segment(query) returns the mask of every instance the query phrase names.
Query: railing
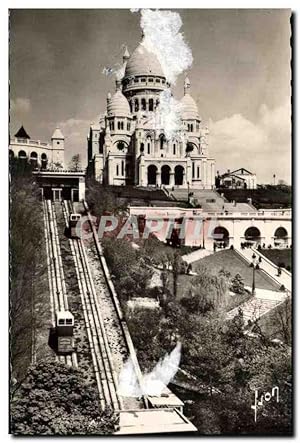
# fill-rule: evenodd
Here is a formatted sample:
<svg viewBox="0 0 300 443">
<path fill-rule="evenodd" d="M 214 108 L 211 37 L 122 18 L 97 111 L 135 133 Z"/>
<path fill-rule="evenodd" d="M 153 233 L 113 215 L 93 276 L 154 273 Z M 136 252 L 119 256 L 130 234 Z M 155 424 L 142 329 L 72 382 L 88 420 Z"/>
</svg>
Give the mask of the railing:
<svg viewBox="0 0 300 443">
<path fill-rule="evenodd" d="M 51 148 L 51 144 L 50 144 L 46 142 L 41 142 L 40 140 L 36 140 L 17 138 L 15 138 L 11 140 L 11 144 L 20 144 L 25 145 L 23 144 L 31 145 L 35 145 L 47 147 Z"/>
<path fill-rule="evenodd" d="M 33 172 L 43 173 L 48 174 L 46 173 L 51 173 L 58 174 L 56 173 L 71 174 L 77 174 L 75 173 L 81 174 L 85 174 L 85 170 L 81 169 L 80 170 L 62 169 L 56 168 L 58 169 L 52 168 L 54 169 L 37 169 Z"/>
<path fill-rule="evenodd" d="M 289 219 L 292 215 L 292 211 L 290 210 L 278 210 L 280 211 L 264 212 L 266 211 L 246 212 L 232 212 L 228 211 L 210 212 L 205 212 L 208 216 L 215 217 L 213 216 L 219 217 L 219 216 L 231 218 L 244 218 L 242 217 L 249 218 L 249 217 L 256 218 L 267 218 L 276 217 L 274 218 L 281 217 L 289 217 Z"/>
</svg>

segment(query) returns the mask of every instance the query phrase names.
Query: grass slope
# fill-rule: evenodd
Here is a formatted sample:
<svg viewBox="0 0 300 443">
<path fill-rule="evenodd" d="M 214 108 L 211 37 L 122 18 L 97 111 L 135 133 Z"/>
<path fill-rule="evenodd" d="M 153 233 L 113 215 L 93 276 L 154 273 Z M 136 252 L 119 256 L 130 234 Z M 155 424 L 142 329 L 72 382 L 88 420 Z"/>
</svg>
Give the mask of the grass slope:
<svg viewBox="0 0 300 443">
<path fill-rule="evenodd" d="M 230 272 L 232 277 L 238 273 L 242 276 L 244 280 L 245 286 L 252 286 L 252 282 L 253 270 L 244 259 L 237 254 L 234 250 L 226 250 L 222 251 L 219 251 L 198 261 L 193 264 L 193 271 L 197 272 L 197 268 L 201 266 L 205 266 L 211 273 L 217 274 L 222 268 Z M 257 270 L 255 275 L 256 279 L 256 287 L 262 289 L 273 290 L 278 291 L 279 287 L 270 279 L 263 273 L 259 270 Z"/>
</svg>

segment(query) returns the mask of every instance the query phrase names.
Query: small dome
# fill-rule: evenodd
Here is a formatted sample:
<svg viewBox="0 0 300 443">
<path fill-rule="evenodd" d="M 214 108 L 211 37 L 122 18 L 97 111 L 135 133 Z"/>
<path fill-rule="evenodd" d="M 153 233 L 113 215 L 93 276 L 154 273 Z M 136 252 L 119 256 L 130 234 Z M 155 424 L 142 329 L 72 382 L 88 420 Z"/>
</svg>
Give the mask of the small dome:
<svg viewBox="0 0 300 443">
<path fill-rule="evenodd" d="M 190 94 L 186 93 L 182 98 L 180 102 L 183 104 L 183 108 L 181 112 L 181 116 L 183 120 L 192 120 L 199 119 L 198 107 L 195 101 L 191 96 Z"/>
<path fill-rule="evenodd" d="M 130 115 L 130 109 L 129 104 L 127 100 L 120 90 L 118 89 L 111 99 L 108 100 L 107 107 L 108 116 L 116 115 L 117 116 L 126 116 Z"/>
<path fill-rule="evenodd" d="M 154 53 L 148 51 L 141 42 L 132 54 L 127 62 L 125 72 L 125 77 L 131 76 L 142 75 L 151 75 L 156 76 L 165 77 L 160 63 L 157 57 Z"/>
</svg>

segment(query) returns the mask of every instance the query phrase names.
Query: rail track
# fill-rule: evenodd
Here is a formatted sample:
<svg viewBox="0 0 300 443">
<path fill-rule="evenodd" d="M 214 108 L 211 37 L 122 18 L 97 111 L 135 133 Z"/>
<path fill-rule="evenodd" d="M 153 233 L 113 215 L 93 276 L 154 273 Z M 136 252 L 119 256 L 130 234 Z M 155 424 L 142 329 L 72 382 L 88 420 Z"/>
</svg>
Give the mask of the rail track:
<svg viewBox="0 0 300 443">
<path fill-rule="evenodd" d="M 43 200 L 44 228 L 46 248 L 47 255 L 48 277 L 50 294 L 51 316 L 53 326 L 55 326 L 55 313 L 59 311 L 66 311 L 69 309 L 68 304 L 68 299 L 67 295 L 61 255 L 57 226 L 55 210 L 54 211 L 52 202 L 48 200 Z M 56 360 L 71 366 L 78 367 L 76 351 L 70 355 L 64 356 L 56 356 Z"/>
<path fill-rule="evenodd" d="M 102 316 L 98 296 L 96 291 L 92 274 L 84 245 L 81 239 L 72 239 L 70 242 L 71 251 L 74 259 L 75 268 L 78 280 L 80 296 L 84 315 L 85 323 L 96 381 L 99 394 L 100 405 L 103 409 L 107 404 L 116 410 L 124 409 L 123 400 L 119 395 L 117 391 L 117 375 L 111 353 L 104 322 Z M 66 226 L 68 227 L 69 217 L 70 212 L 73 210 L 70 202 L 63 201 L 62 208 Z"/>
</svg>

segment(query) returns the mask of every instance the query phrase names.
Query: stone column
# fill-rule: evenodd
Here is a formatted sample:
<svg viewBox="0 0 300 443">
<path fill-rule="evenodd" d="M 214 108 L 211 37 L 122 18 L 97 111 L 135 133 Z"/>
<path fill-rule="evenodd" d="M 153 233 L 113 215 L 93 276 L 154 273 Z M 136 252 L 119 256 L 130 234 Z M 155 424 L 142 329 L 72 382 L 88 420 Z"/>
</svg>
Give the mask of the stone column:
<svg viewBox="0 0 300 443">
<path fill-rule="evenodd" d="M 79 180 L 79 200 L 81 200 L 85 199 L 85 181 L 84 177 L 80 177 Z"/>
<path fill-rule="evenodd" d="M 170 173 L 170 180 L 169 184 L 172 188 L 175 184 L 174 171 L 171 170 Z"/>
<path fill-rule="evenodd" d="M 144 186 L 147 185 L 146 181 L 146 177 L 145 170 L 146 170 L 145 166 L 144 157 L 142 156 L 140 161 L 139 170 L 139 176 L 138 183 L 140 186 Z"/>
<path fill-rule="evenodd" d="M 161 171 L 159 168 L 156 173 L 156 182 L 157 186 L 161 186 Z"/>
</svg>

